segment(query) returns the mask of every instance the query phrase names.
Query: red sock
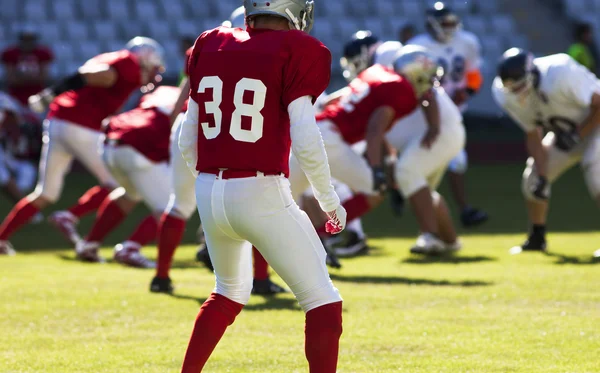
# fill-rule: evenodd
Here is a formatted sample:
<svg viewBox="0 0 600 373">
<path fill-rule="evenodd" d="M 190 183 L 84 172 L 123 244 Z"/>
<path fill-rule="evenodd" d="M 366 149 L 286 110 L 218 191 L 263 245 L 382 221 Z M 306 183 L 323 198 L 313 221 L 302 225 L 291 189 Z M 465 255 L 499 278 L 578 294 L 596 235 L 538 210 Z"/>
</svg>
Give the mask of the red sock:
<svg viewBox="0 0 600 373">
<path fill-rule="evenodd" d="M 158 256 L 156 277 L 165 278 L 169 277 L 169 271 L 171 267 L 173 257 L 176 249 L 181 241 L 185 228 L 186 220 L 164 213 L 161 217 L 158 232 Z"/>
<path fill-rule="evenodd" d="M 254 269 L 254 279 L 259 280 L 265 280 L 269 278 L 268 270 L 269 266 L 264 258 L 257 249 L 253 246 Z"/>
<path fill-rule="evenodd" d="M 355 194 L 354 196 L 344 202 L 342 205 L 346 210 L 347 214 L 346 222 L 350 222 L 355 219 L 362 216 L 368 212 L 371 208 L 369 204 L 367 195 L 363 194 Z M 320 235 L 328 235 L 325 229 L 325 222 L 321 227 L 317 228 L 317 232 Z"/>
<path fill-rule="evenodd" d="M 132 241 L 140 244 L 141 247 L 155 240 L 157 236 L 158 224 L 156 220 L 153 215 L 149 215 L 140 223 L 132 234 L 128 239 L 128 241 Z"/>
<path fill-rule="evenodd" d="M 342 333 L 342 302 L 336 302 L 315 308 L 306 313 L 305 338 L 305 351 L 306 357 L 309 363 L 309 373 L 335 373 L 338 359 L 339 344 L 339 340 Z"/>
<path fill-rule="evenodd" d="M 86 241 L 91 242 L 102 242 L 107 235 L 122 222 L 125 217 L 125 214 L 117 204 L 117 203 L 107 198 L 106 198 L 98 210 L 96 218 L 90 232 L 86 238 Z"/>
<path fill-rule="evenodd" d="M 219 294 L 213 293 L 203 304 L 197 317 L 194 328 L 188 346 L 184 360 L 181 373 L 199 373 L 202 369 L 214 349 L 225 332 L 226 328 L 233 323 L 237 315 L 241 312 L 243 305 L 233 301 Z"/>
<path fill-rule="evenodd" d="M 72 214 L 79 218 L 99 208 L 102 203 L 109 193 L 109 190 L 103 187 L 99 186 L 94 186 L 84 193 L 78 200 L 77 204 L 68 209 Z"/>
<path fill-rule="evenodd" d="M 30 220 L 33 216 L 39 212 L 39 209 L 30 202 L 27 197 L 25 197 L 15 204 L 13 208 L 6 217 L 0 226 L 0 240 L 7 240 L 12 234 L 15 231 Z"/>
</svg>

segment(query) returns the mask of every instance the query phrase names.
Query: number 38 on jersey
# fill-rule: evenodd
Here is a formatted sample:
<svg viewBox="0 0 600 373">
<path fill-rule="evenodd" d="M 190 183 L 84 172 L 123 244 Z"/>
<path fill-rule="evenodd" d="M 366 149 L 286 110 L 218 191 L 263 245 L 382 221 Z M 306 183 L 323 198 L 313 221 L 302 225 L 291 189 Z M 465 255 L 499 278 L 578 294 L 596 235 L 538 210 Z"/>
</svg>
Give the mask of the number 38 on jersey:
<svg viewBox="0 0 600 373">
<path fill-rule="evenodd" d="M 235 108 L 230 118 L 224 118 L 221 110 L 221 106 L 223 99 L 223 94 L 224 82 L 217 76 L 206 76 L 199 82 L 198 93 L 205 93 L 207 89 L 212 89 L 212 101 L 208 101 L 204 102 L 204 108 L 207 115 L 212 114 L 214 118 L 214 126 L 207 122 L 200 122 L 205 138 L 209 140 L 218 137 L 221 133 L 223 120 L 230 122 L 229 133 L 235 140 L 243 142 L 254 143 L 260 139 L 263 135 L 264 118 L 260 111 L 264 108 L 267 88 L 263 82 L 257 79 L 243 78 L 235 84 L 233 103 Z M 245 92 L 253 92 L 253 103 L 244 103 L 243 99 Z M 242 128 L 242 116 L 251 118 L 250 128 L 246 129 Z"/>
</svg>

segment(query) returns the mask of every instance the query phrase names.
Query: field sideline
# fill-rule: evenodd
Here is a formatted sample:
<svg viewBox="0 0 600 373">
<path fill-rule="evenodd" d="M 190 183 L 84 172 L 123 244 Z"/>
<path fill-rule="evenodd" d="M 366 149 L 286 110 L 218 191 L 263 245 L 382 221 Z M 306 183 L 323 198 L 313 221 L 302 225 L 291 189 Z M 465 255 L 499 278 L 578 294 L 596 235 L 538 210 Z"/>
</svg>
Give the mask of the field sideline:
<svg viewBox="0 0 600 373">
<path fill-rule="evenodd" d="M 372 256 L 345 260 L 343 269 L 330 272 L 344 299 L 344 333 L 341 340 L 339 372 L 484 373 L 498 372 L 549 373 L 600 373 L 600 294 L 599 290 L 600 264 L 591 258 L 592 252 L 600 247 L 599 211 L 589 197 L 578 169 L 570 171 L 554 188 L 550 225 L 550 254 L 508 255 L 507 249 L 525 239 L 526 222 L 519 185 L 521 166 L 474 167 L 469 175 L 473 203 L 489 211 L 493 219 L 485 226 L 462 236 L 466 248 L 456 257 L 440 260 L 427 260 L 407 254 L 417 228 L 409 211 L 402 219 L 393 218 L 386 203 L 364 220 L 373 247 Z M 102 265 L 80 264 L 58 235 L 44 224 L 24 228 L 12 241 L 20 255 L 12 258 L 0 257 L 0 373 L 178 372 L 198 307 L 214 286 L 212 274 L 192 260 L 196 249 L 193 241 L 197 220 L 192 221 L 185 235 L 189 245 L 179 248 L 172 276 L 176 286 L 176 296 L 150 294 L 147 290 L 153 271 L 129 269 L 110 263 Z M 303 315 L 291 294 L 269 299 L 254 297 L 229 330 L 206 367 L 205 372 L 307 372 L 303 351 Z M 123 228 L 111 235 L 101 255 L 111 256 L 110 246 L 124 238 L 144 211 L 141 207 Z M 71 203 L 92 181 L 83 175 L 70 175 L 70 181 L 78 185 L 62 198 L 62 205 Z M 0 200 L 0 216 L 5 216 L 10 206 Z M 147 247 L 144 252 L 154 258 L 154 247 Z M 82 232 L 90 225 L 89 217 L 82 225 Z"/>
</svg>

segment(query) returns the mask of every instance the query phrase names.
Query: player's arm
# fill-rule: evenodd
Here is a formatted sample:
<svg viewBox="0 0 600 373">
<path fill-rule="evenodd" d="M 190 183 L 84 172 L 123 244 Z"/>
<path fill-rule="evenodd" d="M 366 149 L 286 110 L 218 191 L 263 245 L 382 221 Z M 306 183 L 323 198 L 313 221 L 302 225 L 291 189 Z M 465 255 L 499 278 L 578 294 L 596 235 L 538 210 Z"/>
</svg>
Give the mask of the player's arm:
<svg viewBox="0 0 600 373">
<path fill-rule="evenodd" d="M 367 143 L 367 159 L 373 171 L 374 185 L 375 190 L 383 191 L 386 187 L 386 176 L 382 164 L 383 160 L 382 155 L 382 145 L 384 141 L 386 132 L 391 126 L 396 114 L 394 108 L 387 106 L 381 106 L 374 111 L 371 115 L 367 127 L 366 139 Z"/>
<path fill-rule="evenodd" d="M 426 93 L 421 101 L 421 107 L 427 122 L 428 129 L 422 140 L 421 145 L 429 150 L 439 135 L 441 118 L 437 96 L 433 89 Z"/>
<path fill-rule="evenodd" d="M 528 153 L 534 160 L 537 173 L 540 177 L 546 177 L 547 173 L 548 154 L 546 149 L 542 143 L 543 136 L 541 128 L 537 128 L 532 131 L 526 133 L 526 146 Z"/>
<path fill-rule="evenodd" d="M 119 76 L 117 70 L 109 65 L 98 65 L 82 66 L 77 72 L 61 80 L 37 94 L 30 97 L 28 101 L 31 109 L 37 112 L 43 112 L 52 100 L 57 96 L 65 92 L 72 90 L 76 91 L 87 86 L 108 88 L 115 84 Z"/>
<path fill-rule="evenodd" d="M 346 86 L 346 87 L 340 89 L 326 96 L 326 97 L 323 101 L 322 106 L 324 107 L 334 103 L 341 99 L 344 96 L 350 93 L 351 91 L 350 87 Z"/>
<path fill-rule="evenodd" d="M 170 116 L 170 123 L 172 127 L 177 117 L 180 113 L 185 102 L 188 99 L 190 90 L 189 79 L 186 75 L 180 83 L 179 87 L 180 89 L 180 93 L 176 102 L 173 110 Z"/>
<path fill-rule="evenodd" d="M 196 169 L 197 161 L 198 122 L 199 110 L 198 104 L 190 97 L 188 104 L 188 109 L 182 122 L 180 135 L 178 140 L 178 145 L 181 152 L 182 156 L 191 172 L 196 176 L 198 173 Z"/>
<path fill-rule="evenodd" d="M 580 138 L 585 138 L 595 130 L 600 124 L 600 94 L 593 92 L 590 105 L 590 112 L 586 118 L 584 119 L 579 128 L 578 134 Z"/>
</svg>

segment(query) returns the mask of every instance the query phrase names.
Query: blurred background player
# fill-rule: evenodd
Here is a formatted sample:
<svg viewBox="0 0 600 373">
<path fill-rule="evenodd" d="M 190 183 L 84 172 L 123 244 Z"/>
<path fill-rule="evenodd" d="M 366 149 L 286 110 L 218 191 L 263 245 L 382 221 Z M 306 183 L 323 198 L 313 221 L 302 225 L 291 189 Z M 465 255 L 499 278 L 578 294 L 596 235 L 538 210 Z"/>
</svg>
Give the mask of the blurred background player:
<svg viewBox="0 0 600 373">
<path fill-rule="evenodd" d="M 498 74 L 493 83 L 493 94 L 498 105 L 510 115 L 526 133 L 526 146 L 530 157 L 527 162 L 522 181 L 522 187 L 526 202 L 531 228 L 528 238 L 523 244 L 512 248 L 511 253 L 516 254 L 522 251 L 546 251 L 546 225 L 551 186 L 561 175 L 576 164 L 580 164 L 590 194 L 600 206 L 600 113 L 600 82 L 594 74 L 565 54 L 558 54 L 535 58 L 529 51 L 513 48 L 504 53 L 498 67 Z"/>
<path fill-rule="evenodd" d="M 413 113 L 397 121 L 385 136 L 391 145 L 398 150 L 399 158 L 395 166 L 395 179 L 402 193 L 408 200 L 417 218 L 420 234 L 410 252 L 418 254 L 439 254 L 455 252 L 461 248 L 445 200 L 436 190 L 451 159 L 464 148 L 465 131 L 459 110 L 442 88 L 431 88 L 439 86 L 439 80 L 443 74 L 442 70 L 424 48 L 411 45 L 404 47 L 394 63 L 394 70 L 410 81 L 419 97 L 424 96 L 421 105 L 433 106 L 427 110 L 415 109 Z"/>
<path fill-rule="evenodd" d="M 415 27 L 412 23 L 407 23 L 400 27 L 400 28 L 398 32 L 398 41 L 403 45 L 404 45 L 408 44 L 409 40 L 410 40 L 416 36 L 417 31 Z"/>
<path fill-rule="evenodd" d="M 576 61 L 585 67 L 597 76 L 598 76 L 598 65 L 599 57 L 593 35 L 593 27 L 591 24 L 584 22 L 577 23 L 574 28 L 574 38 L 575 42 L 569 48 L 567 53 Z"/>
<path fill-rule="evenodd" d="M 106 166 L 120 186 L 109 195 L 101 205 L 91 230 L 84 240 L 78 242 L 75 249 L 78 258 L 85 261 L 96 262 L 102 261 L 98 254 L 99 247 L 106 236 L 116 228 L 140 201 L 144 201 L 151 212 L 129 239 L 115 247 L 114 260 L 125 265 L 142 268 L 155 268 L 155 263 L 144 257 L 140 251 L 141 247 L 155 239 L 158 227 L 158 219 L 167 206 L 170 197 L 171 183 L 169 163 L 169 143 L 171 128 L 169 119 L 180 93 L 178 87 L 161 86 L 151 93 L 144 95 L 137 108 L 115 116 L 111 117 L 107 127 L 103 150 L 102 158 Z"/>
<path fill-rule="evenodd" d="M 195 179 L 186 164 L 177 145 L 189 95 L 189 83 L 187 69 L 187 60 L 191 54 L 191 47 L 186 53 L 186 63 L 183 73 L 184 78 L 180 83 L 181 92 L 171 116 L 173 127 L 171 134 L 170 155 L 171 168 L 169 177 L 171 178 L 172 188 L 169 204 L 160 218 L 157 241 L 158 245 L 158 259 L 156 267 L 156 273 L 150 284 L 150 291 L 170 293 L 175 290 L 169 275 L 174 254 L 182 239 L 186 223 L 196 210 Z M 268 264 L 257 249 L 253 248 L 254 275 L 252 293 L 260 295 L 270 295 L 287 292 L 286 289 L 274 283 L 269 276 Z M 229 19 L 223 22 L 222 26 L 234 28 L 245 28 L 245 11 L 243 6 L 233 11 Z M 200 245 L 196 258 L 208 267 L 211 271 L 214 270 L 204 238 L 201 225 L 198 230 Z"/>
<path fill-rule="evenodd" d="M 162 47 L 152 39 L 137 37 L 128 43 L 125 49 L 115 52 L 98 55 L 87 62 L 75 73 L 37 94 L 29 98 L 29 104 L 36 112 L 44 112 L 49 104 L 50 110 L 44 125 L 44 142 L 40 164 L 40 174 L 38 184 L 34 192 L 17 203 L 6 217 L 0 226 L 0 247 L 10 246 L 8 239 L 14 232 L 41 210 L 57 201 L 61 193 L 65 175 L 74 159 L 80 161 L 99 181 L 100 185 L 89 190 L 74 208 L 69 211 L 56 214 L 53 219 L 55 223 L 70 240 L 76 242 L 79 238 L 75 229 L 77 217 L 95 210 L 114 187 L 118 186 L 105 166 L 98 151 L 99 142 L 102 137 L 101 129 L 103 119 L 116 113 L 125 102 L 131 93 L 143 86 L 152 83 L 164 68 Z"/>
<path fill-rule="evenodd" d="M 340 336 L 342 331 L 342 300 L 328 276 L 325 264 L 325 252 L 308 218 L 293 201 L 287 179 L 290 147 L 313 186 L 323 210 L 328 212 L 330 231 L 340 232 L 345 224 L 345 213 L 331 184 L 327 157 L 315 122 L 314 101 L 329 84 L 331 60 L 330 52 L 319 42 L 302 31 L 309 32 L 313 21 L 313 2 L 304 0 L 274 0 L 270 2 L 245 2 L 247 31 L 222 27 L 203 33 L 195 44 L 189 64 L 190 84 L 190 98 L 179 141 L 181 152 L 191 170 L 198 174 L 196 184 L 197 202 L 216 276 L 216 288 L 199 312 L 183 364 L 182 373 L 196 373 L 200 372 L 229 325 L 233 323 L 249 299 L 251 288 L 251 240 L 290 287 L 306 314 L 305 351 L 310 373 L 332 373 L 336 371 Z M 242 116 L 248 119 L 247 127 L 242 127 Z M 245 92 L 252 93 L 252 98 L 244 101 Z"/>
<path fill-rule="evenodd" d="M 22 27 L 18 35 L 18 43 L 2 51 L 0 58 L 4 68 L 4 75 L 5 76 L 9 94 L 16 98 L 23 105 L 27 105 L 29 96 L 33 95 L 41 91 L 44 87 L 49 77 L 49 65 L 53 62 L 54 58 L 52 51 L 47 47 L 38 43 L 39 36 L 34 26 L 29 25 Z"/>
<path fill-rule="evenodd" d="M 436 2 L 433 7 L 426 11 L 426 25 L 427 33 L 419 35 L 412 39 L 407 43 L 424 46 L 444 70 L 445 74 L 442 80 L 443 87 L 459 108 L 464 111 L 469 98 L 477 93 L 483 83 L 483 79 L 480 70 L 481 61 L 480 44 L 475 35 L 461 29 L 462 25 L 459 17 L 453 10 L 441 2 Z M 449 181 L 454 198 L 461 211 L 461 220 L 464 226 L 468 227 L 478 225 L 486 221 L 489 217 L 486 213 L 470 206 L 466 195 L 465 176 L 468 166 L 467 152 L 463 150 L 449 165 Z"/>
</svg>

